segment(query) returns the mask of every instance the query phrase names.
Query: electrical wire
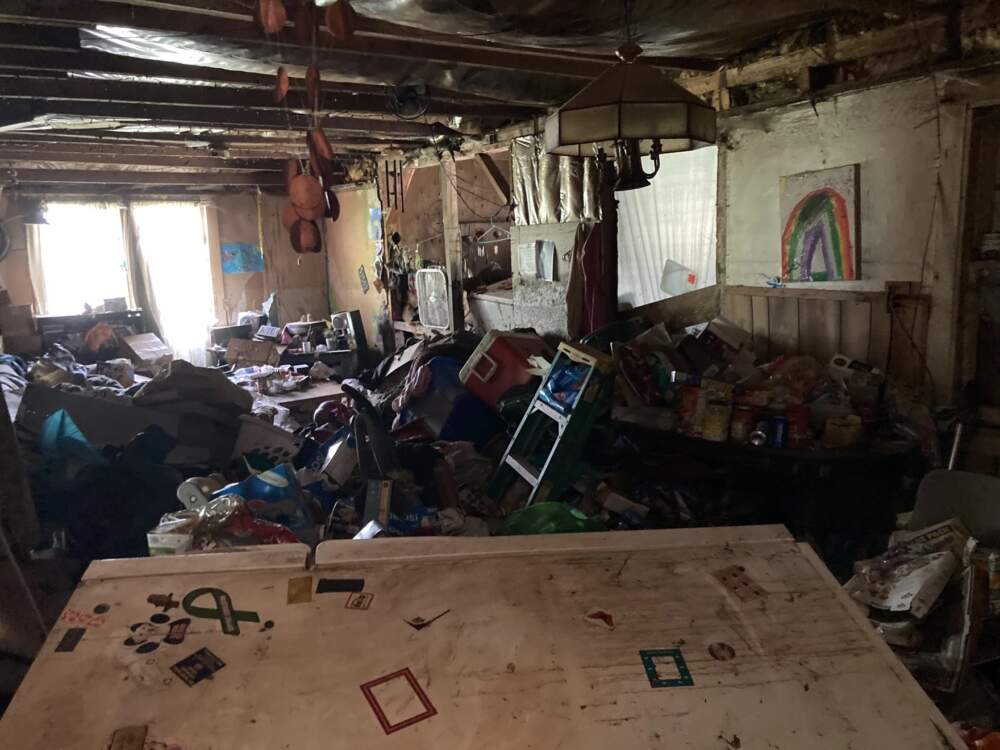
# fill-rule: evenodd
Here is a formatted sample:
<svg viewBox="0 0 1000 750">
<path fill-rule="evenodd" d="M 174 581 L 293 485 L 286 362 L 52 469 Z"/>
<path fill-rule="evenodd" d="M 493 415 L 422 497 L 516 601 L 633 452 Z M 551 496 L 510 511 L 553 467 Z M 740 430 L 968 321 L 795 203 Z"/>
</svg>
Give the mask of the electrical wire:
<svg viewBox="0 0 1000 750">
<path fill-rule="evenodd" d="M 441 174 L 445 177 L 455 190 L 456 194 L 459 199 L 474 216 L 484 221 L 495 221 L 497 217 L 505 208 L 509 209 L 508 205 L 501 206 L 492 216 L 488 217 L 478 213 L 465 199 L 458 185 L 450 176 L 441 163 Z M 467 191 L 474 195 L 471 191 Z M 484 200 L 481 196 L 477 196 Z"/>
</svg>

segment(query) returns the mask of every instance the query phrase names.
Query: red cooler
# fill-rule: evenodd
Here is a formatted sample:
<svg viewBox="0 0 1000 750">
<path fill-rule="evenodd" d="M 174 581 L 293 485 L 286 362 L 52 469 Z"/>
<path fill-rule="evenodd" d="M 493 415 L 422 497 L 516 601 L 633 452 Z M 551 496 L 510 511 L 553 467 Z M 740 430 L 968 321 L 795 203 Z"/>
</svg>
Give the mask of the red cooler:
<svg viewBox="0 0 1000 750">
<path fill-rule="evenodd" d="M 484 338 L 460 371 L 459 378 L 466 388 L 495 409 L 498 400 L 510 387 L 527 383 L 534 377 L 528 372 L 532 367 L 528 357 L 539 355 L 551 361 L 552 350 L 541 337 L 533 333 L 520 333 L 500 331 L 491 331 Z"/>
</svg>

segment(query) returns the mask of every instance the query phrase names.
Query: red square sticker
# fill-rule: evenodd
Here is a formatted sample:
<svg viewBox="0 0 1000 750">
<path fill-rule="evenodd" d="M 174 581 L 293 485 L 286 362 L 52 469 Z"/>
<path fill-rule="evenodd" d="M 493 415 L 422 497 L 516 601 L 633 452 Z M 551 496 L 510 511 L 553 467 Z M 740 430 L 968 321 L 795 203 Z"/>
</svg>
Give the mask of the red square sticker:
<svg viewBox="0 0 1000 750">
<path fill-rule="evenodd" d="M 406 668 L 360 685 L 361 689 L 386 734 L 390 734 L 436 715 L 436 710 L 410 670 Z M 418 705 L 414 706 L 414 696 Z"/>
</svg>

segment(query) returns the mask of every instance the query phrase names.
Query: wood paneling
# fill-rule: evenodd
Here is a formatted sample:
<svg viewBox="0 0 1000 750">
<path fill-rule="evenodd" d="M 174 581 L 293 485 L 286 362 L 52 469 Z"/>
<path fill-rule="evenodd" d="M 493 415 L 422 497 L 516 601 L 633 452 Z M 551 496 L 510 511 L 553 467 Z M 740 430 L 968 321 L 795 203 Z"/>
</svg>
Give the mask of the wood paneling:
<svg viewBox="0 0 1000 750">
<path fill-rule="evenodd" d="M 723 288 L 720 309 L 722 315 L 753 334 L 753 346 L 760 360 L 765 361 L 780 355 L 808 354 L 825 363 L 838 353 L 872 364 L 899 381 L 919 386 L 924 384 L 927 372 L 926 355 L 929 301 L 923 296 L 890 296 L 883 292 L 847 292 L 790 288 L 775 289 L 762 287 L 733 286 Z M 892 313 L 887 305 L 891 299 Z"/>
</svg>

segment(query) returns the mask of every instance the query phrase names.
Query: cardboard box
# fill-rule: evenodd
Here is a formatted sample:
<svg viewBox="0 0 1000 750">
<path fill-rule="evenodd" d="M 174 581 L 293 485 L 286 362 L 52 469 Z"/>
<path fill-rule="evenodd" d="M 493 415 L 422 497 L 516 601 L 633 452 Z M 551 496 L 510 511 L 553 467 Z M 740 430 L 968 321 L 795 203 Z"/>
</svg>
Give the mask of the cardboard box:
<svg viewBox="0 0 1000 750">
<path fill-rule="evenodd" d="M 138 369 L 153 370 L 158 360 L 168 361 L 173 359 L 173 352 L 159 337 L 151 333 L 146 333 L 124 337 L 123 342 L 131 358 Z"/>
<path fill-rule="evenodd" d="M 280 361 L 280 352 L 273 343 L 266 341 L 256 341 L 244 339 L 230 339 L 227 346 L 226 363 L 234 365 L 237 370 L 245 367 L 270 365 L 276 367 Z"/>
<path fill-rule="evenodd" d="M 29 335 L 35 333 L 35 324 L 31 305 L 6 305 L 0 307 L 0 334 L 21 335 Z"/>
<path fill-rule="evenodd" d="M 30 334 L 10 334 L 2 333 L 0 336 L 0 353 L 17 355 L 22 356 L 40 356 L 42 353 L 42 339 L 40 335 Z"/>
</svg>

